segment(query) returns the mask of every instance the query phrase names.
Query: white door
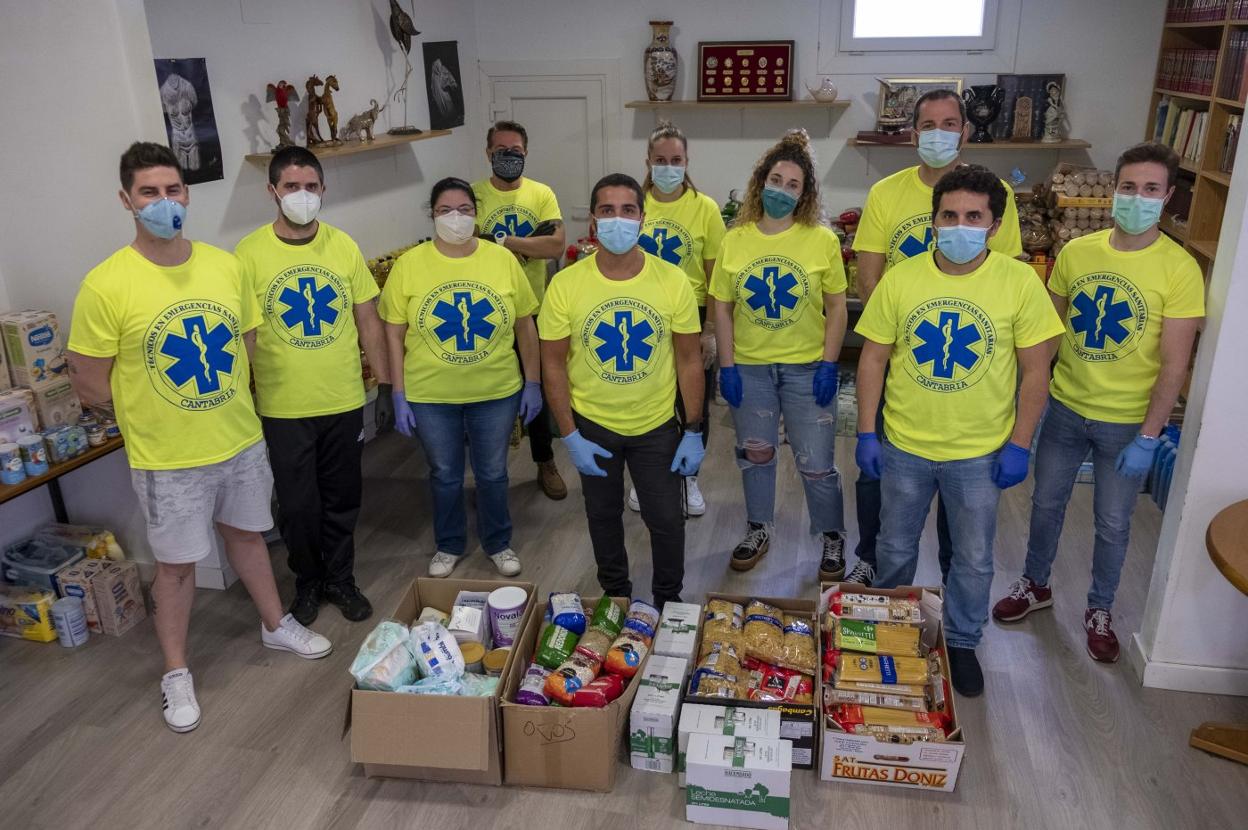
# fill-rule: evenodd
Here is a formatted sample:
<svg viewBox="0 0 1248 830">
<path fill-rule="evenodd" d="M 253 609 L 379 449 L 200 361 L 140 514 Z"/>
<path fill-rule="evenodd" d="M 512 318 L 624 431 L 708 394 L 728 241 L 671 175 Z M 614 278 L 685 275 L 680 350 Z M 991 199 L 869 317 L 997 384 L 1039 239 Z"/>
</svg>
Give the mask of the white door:
<svg viewBox="0 0 1248 830">
<path fill-rule="evenodd" d="M 615 73 L 600 64 L 588 66 L 583 62 L 554 62 L 537 65 L 527 62 L 523 64 L 482 64 L 484 95 L 489 107 L 488 122 L 504 119 L 517 121 L 525 127 L 530 140 L 524 174 L 553 188 L 564 219 L 569 245 L 588 233 L 590 187 L 611 169 L 616 119 L 610 115 Z"/>
</svg>

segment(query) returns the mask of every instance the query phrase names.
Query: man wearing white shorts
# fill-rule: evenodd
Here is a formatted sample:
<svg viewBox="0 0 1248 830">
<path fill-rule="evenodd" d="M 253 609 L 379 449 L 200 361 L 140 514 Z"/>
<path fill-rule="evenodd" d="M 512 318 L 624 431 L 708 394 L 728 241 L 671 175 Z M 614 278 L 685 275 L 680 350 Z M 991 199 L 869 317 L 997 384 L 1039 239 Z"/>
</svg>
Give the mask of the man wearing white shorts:
<svg viewBox="0 0 1248 830">
<path fill-rule="evenodd" d="M 214 549 L 214 529 L 222 537 L 228 561 L 247 589 L 260 614 L 262 645 L 312 659 L 329 654 L 332 644 L 283 613 L 262 531 L 273 525 L 269 510 L 272 476 L 249 389 L 249 358 L 260 317 L 254 294 L 244 289 L 237 259 L 229 253 L 181 235 L 190 196 L 175 155 L 164 145 L 138 142 L 121 156 L 121 203 L 135 217 L 136 239 L 90 271 L 82 284 L 75 303 L 68 349 L 72 382 L 85 407 L 118 421 L 125 439 L 132 477 L 157 565 L 152 590 L 154 620 L 165 663 L 162 691 L 164 717 L 171 730 L 187 733 L 202 719 L 186 657 L 187 634 L 194 595 L 195 564 Z"/>
</svg>

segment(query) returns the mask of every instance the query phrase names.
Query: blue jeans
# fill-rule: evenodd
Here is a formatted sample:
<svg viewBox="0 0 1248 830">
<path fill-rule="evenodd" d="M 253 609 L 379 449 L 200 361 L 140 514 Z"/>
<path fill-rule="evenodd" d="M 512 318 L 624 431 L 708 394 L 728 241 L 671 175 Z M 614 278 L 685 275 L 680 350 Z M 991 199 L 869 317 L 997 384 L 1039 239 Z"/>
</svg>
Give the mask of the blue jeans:
<svg viewBox="0 0 1248 830">
<path fill-rule="evenodd" d="M 997 453 L 964 460 L 935 462 L 904 452 L 885 440 L 883 447 L 882 502 L 882 526 L 877 546 L 878 569 L 874 587 L 887 588 L 913 584 L 917 566 L 920 537 L 933 497 L 939 494 L 946 507 L 952 543 L 952 553 L 944 600 L 944 623 L 949 647 L 974 648 L 980 641 L 982 629 L 988 618 L 993 568 L 993 544 L 1000 491 L 990 476 Z"/>
<path fill-rule="evenodd" d="M 738 365 L 743 387 L 741 407 L 730 408 L 735 423 L 737 463 L 742 472 L 748 522 L 772 524 L 775 511 L 776 449 L 779 441 L 778 426 L 783 414 L 787 435 L 806 495 L 812 534 L 829 531 L 843 532 L 845 528 L 842 486 L 834 457 L 837 418 L 835 397 L 827 407 L 819 407 L 814 401 L 813 380 L 817 363 L 795 364 Z"/>
<path fill-rule="evenodd" d="M 1140 424 L 1111 423 L 1086 419 L 1051 397 L 1040 431 L 1035 460 L 1035 481 L 1028 547 L 1024 575 L 1037 585 L 1047 585 L 1056 555 L 1066 509 L 1079 468 L 1091 449 L 1094 471 L 1094 519 L 1095 533 L 1091 587 L 1087 597 L 1087 608 L 1111 610 L 1127 550 L 1131 521 L 1141 482 L 1119 475 L 1114 465 L 1123 448 L 1130 444 L 1139 432 Z"/>
<path fill-rule="evenodd" d="M 435 541 L 439 551 L 458 556 L 465 553 L 467 541 L 467 523 L 464 494 L 465 462 L 464 442 L 466 437 L 477 491 L 477 526 L 479 539 L 486 554 L 493 555 L 510 547 L 512 526 L 508 506 L 508 478 L 507 459 L 510 435 L 517 415 L 520 396 L 519 392 L 505 398 L 463 404 L 409 403 L 416 422 L 416 433 L 424 449 L 430 468 L 430 482 L 433 500 Z"/>
</svg>

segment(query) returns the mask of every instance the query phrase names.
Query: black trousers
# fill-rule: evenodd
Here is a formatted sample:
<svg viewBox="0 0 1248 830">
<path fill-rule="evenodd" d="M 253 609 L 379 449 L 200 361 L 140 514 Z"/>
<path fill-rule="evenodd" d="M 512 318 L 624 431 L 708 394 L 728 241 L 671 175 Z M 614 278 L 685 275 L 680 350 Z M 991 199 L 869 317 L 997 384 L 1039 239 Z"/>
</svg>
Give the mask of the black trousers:
<svg viewBox="0 0 1248 830">
<path fill-rule="evenodd" d="M 278 502 L 278 526 L 288 551 L 288 565 L 296 577 L 296 590 L 305 590 L 321 584 L 344 584 L 353 582 L 354 548 L 354 531 L 361 503 L 362 477 L 361 471 L 363 410 L 357 409 L 345 413 L 307 418 L 262 418 L 263 429 L 268 446 Z"/>
<path fill-rule="evenodd" d="M 542 408 L 526 428 L 529 440 L 532 461 L 539 464 L 553 460 L 553 418 L 550 413 L 543 388 Z M 518 340 L 514 340 L 513 346 L 521 363 L 521 371 L 523 380 L 523 361 L 520 355 Z M 537 323 L 537 315 L 534 315 L 534 323 Z"/>
<path fill-rule="evenodd" d="M 626 465 L 639 499 L 641 516 L 650 533 L 653 571 L 652 591 L 656 606 L 676 598 L 682 589 L 684 568 L 684 519 L 680 476 L 669 469 L 681 437 L 675 419 L 639 436 L 620 435 L 574 412 L 575 423 L 581 434 L 613 454 L 609 459 L 597 458 L 599 466 L 608 473 L 605 477 L 581 476 L 589 533 L 598 570 L 599 583 L 607 595 L 633 597 L 624 537 L 624 469 Z"/>
<path fill-rule="evenodd" d="M 702 423 L 702 441 L 704 449 L 708 446 L 710 425 L 709 416 L 711 401 L 715 394 L 715 386 L 716 376 L 715 365 L 713 365 L 704 371 L 704 392 L 701 415 Z M 676 409 L 680 423 L 684 424 L 688 422 L 684 408 L 683 398 L 678 388 L 676 398 Z M 707 306 L 700 306 L 698 310 L 701 324 L 704 330 L 707 314 Z"/>
</svg>

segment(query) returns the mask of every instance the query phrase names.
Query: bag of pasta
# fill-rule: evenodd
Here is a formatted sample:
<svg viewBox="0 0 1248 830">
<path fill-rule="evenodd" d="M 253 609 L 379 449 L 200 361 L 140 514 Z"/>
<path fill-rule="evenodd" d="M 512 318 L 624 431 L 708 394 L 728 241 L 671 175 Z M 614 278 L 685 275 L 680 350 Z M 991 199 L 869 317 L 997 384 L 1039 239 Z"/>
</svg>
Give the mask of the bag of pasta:
<svg viewBox="0 0 1248 830">
<path fill-rule="evenodd" d="M 810 621 L 800 616 L 786 613 L 783 618 L 783 637 L 782 656 L 777 664 L 781 666 L 811 675 L 815 673 L 819 663 L 815 635 Z"/>
<path fill-rule="evenodd" d="M 783 612 L 778 608 L 755 598 L 747 605 L 743 633 L 744 648 L 745 656 L 753 657 L 767 663 L 777 664 L 782 661 L 784 653 L 784 639 Z"/>
<path fill-rule="evenodd" d="M 744 699 L 744 689 L 741 683 L 742 670 L 736 649 L 732 644 L 715 643 L 713 648 L 701 658 L 694 672 L 690 685 L 690 694 L 701 697 Z"/>
<path fill-rule="evenodd" d="M 719 599 L 713 599 L 708 602 L 703 627 L 700 657 L 704 656 L 711 651 L 714 643 L 729 644 L 740 650 L 744 609 L 738 604 Z"/>
</svg>

